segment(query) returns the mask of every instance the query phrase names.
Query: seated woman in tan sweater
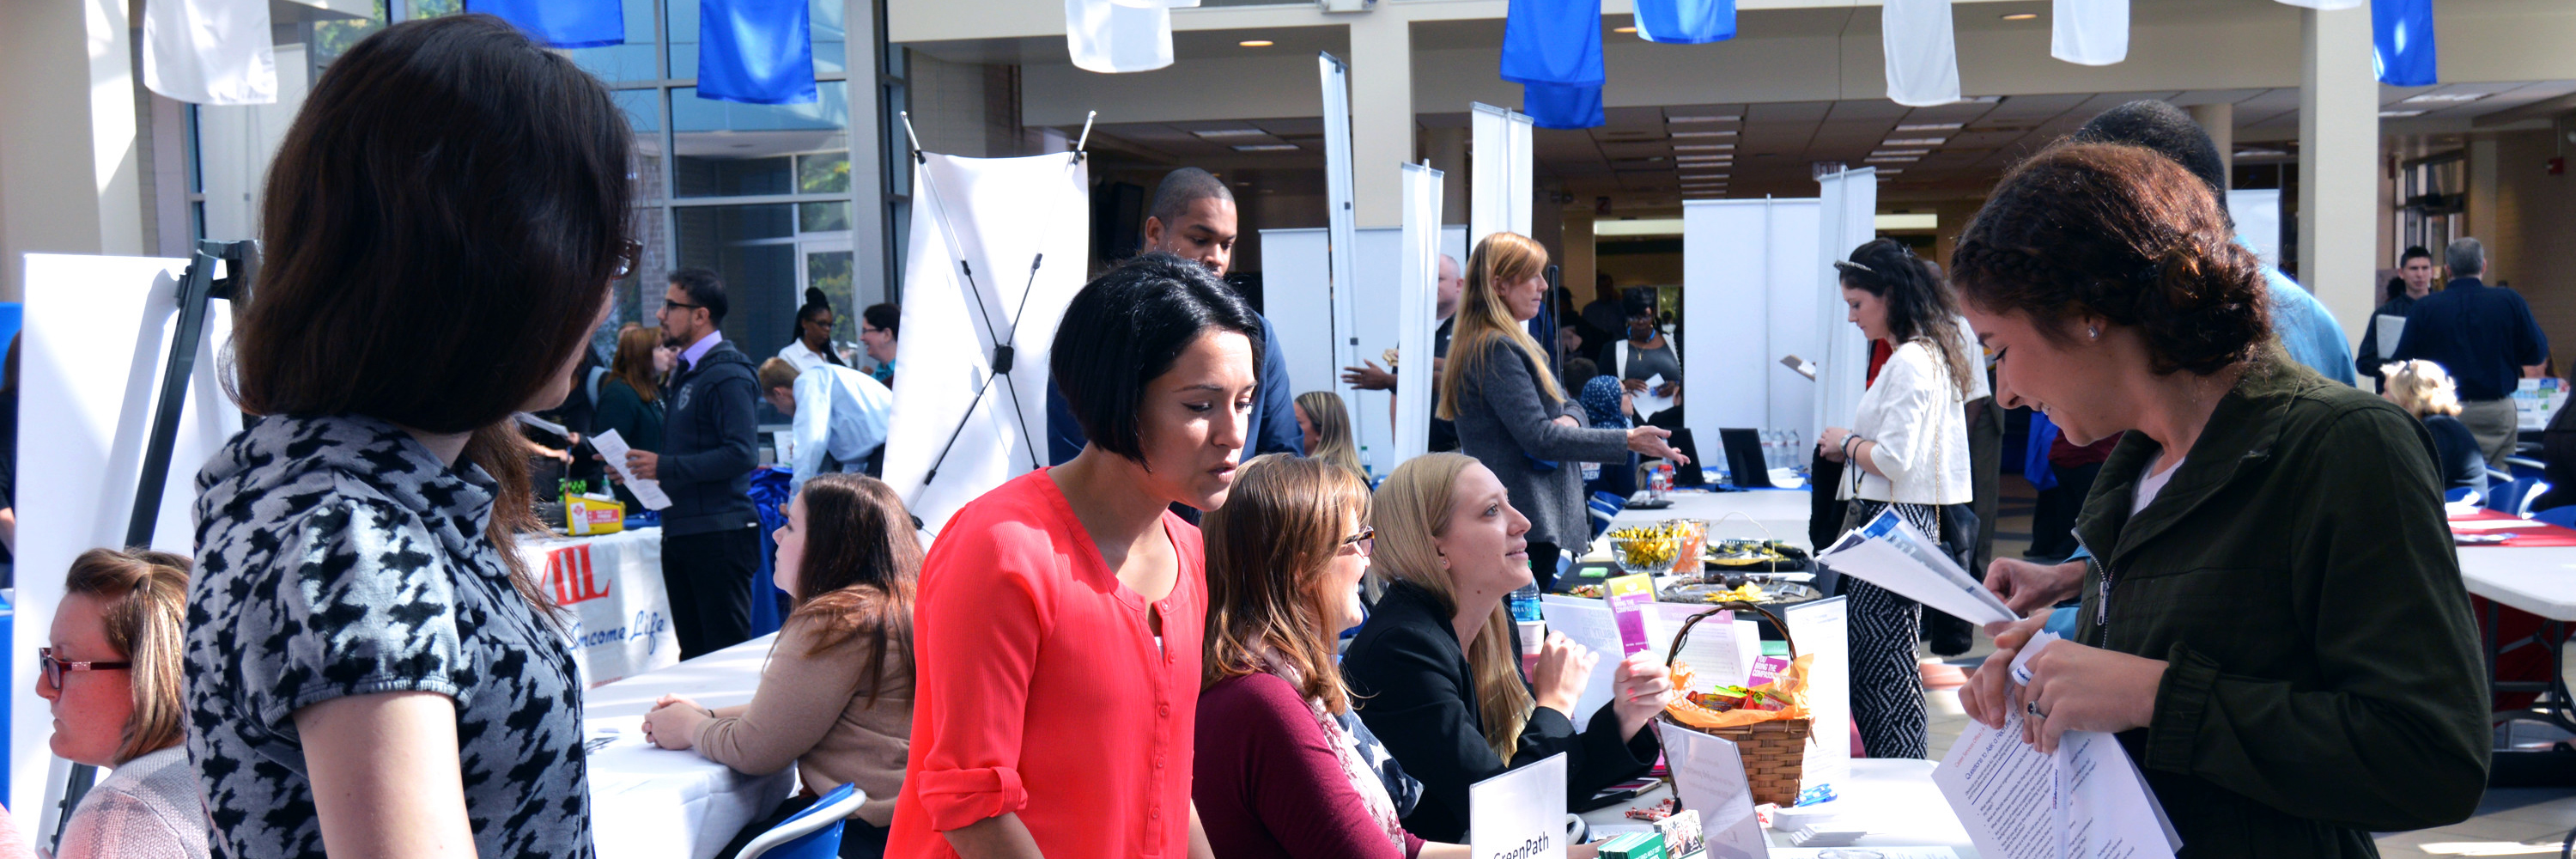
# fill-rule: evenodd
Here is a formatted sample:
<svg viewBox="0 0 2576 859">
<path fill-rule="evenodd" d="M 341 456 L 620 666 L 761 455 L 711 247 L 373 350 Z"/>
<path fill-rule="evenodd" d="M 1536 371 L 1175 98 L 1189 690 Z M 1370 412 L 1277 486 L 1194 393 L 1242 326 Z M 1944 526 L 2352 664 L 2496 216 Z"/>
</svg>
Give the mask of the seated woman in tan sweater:
<svg viewBox="0 0 2576 859">
<path fill-rule="evenodd" d="M 855 474 L 826 474 L 811 479 L 791 503 L 788 524 L 776 531 L 776 586 L 794 596 L 797 604 L 780 631 L 752 702 L 711 711 L 683 698 L 665 696 L 645 719 L 646 738 L 667 749 L 697 749 L 702 756 L 748 774 L 767 774 L 798 764 L 802 789 L 770 818 L 750 825 L 719 856 L 729 859 L 754 838 L 842 783 L 855 783 L 869 798 L 843 827 L 841 857 L 881 857 L 908 754 L 912 706 L 911 607 L 923 556 L 912 520 L 893 490 L 878 480 Z"/>
</svg>

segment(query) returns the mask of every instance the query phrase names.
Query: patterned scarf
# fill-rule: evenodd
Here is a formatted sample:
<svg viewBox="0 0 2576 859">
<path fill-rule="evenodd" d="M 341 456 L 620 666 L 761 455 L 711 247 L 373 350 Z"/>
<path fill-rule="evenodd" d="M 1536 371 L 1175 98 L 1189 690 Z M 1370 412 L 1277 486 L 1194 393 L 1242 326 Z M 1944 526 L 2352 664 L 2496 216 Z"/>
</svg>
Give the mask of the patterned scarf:
<svg viewBox="0 0 2576 859">
<path fill-rule="evenodd" d="M 1419 797 L 1419 783 L 1406 776 L 1352 713 L 1335 716 L 1325 706 L 1321 698 L 1308 698 L 1305 703 L 1330 743 L 1344 776 L 1361 798 L 1371 817 L 1399 851 L 1403 850 L 1405 834 L 1397 806 L 1389 791 L 1389 781 L 1382 781 L 1381 770 L 1370 765 L 1372 760 L 1383 761 L 1385 777 L 1405 785 L 1405 806 L 1410 807 Z M 1302 685 L 1300 672 L 1286 661 L 1266 652 L 1261 660 L 1265 671 L 1285 680 L 1293 687 Z M 1367 748 L 1364 753 L 1362 737 Z"/>
</svg>

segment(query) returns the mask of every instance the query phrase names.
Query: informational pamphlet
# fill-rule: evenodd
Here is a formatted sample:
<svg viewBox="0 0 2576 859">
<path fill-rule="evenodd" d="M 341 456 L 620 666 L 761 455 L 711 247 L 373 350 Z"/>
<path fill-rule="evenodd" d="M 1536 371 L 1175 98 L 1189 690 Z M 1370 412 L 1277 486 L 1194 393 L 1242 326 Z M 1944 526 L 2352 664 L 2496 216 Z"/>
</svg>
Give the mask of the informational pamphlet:
<svg viewBox="0 0 2576 859">
<path fill-rule="evenodd" d="M 1980 855 L 1989 859 L 2171 859 L 2182 845 L 2136 766 L 2112 734 L 2074 731 L 2062 734 L 2056 754 L 2044 754 L 2022 739 L 2022 714 L 2014 712 L 1999 729 L 1972 720 L 1933 774 L 1934 781 L 1958 816 Z"/>
<path fill-rule="evenodd" d="M 627 468 L 626 457 L 629 448 L 617 431 L 610 429 L 602 432 L 591 439 L 592 444 L 615 472 L 646 509 L 658 511 L 669 507 L 672 503 L 655 480 L 639 479 Z"/>
<path fill-rule="evenodd" d="M 1855 529 L 1818 556 L 1818 561 L 1834 571 L 1861 579 L 1978 625 L 2022 619 L 1981 583 L 1958 565 L 1938 544 L 1889 508 L 1861 528 Z"/>
<path fill-rule="evenodd" d="M 1652 650 L 1654 645 L 1647 632 L 1645 614 L 1655 601 L 1654 584 L 1649 574 L 1634 574 L 1607 579 L 1604 583 L 1604 600 L 1619 631 L 1622 657 Z"/>
<path fill-rule="evenodd" d="M 1768 854 L 1762 825 L 1756 816 L 1748 779 L 1737 743 L 1676 724 L 1660 722 L 1655 725 L 1673 775 L 1675 791 L 1682 807 L 1698 814 L 1705 852 L 1710 859 L 1764 859 Z"/>
</svg>

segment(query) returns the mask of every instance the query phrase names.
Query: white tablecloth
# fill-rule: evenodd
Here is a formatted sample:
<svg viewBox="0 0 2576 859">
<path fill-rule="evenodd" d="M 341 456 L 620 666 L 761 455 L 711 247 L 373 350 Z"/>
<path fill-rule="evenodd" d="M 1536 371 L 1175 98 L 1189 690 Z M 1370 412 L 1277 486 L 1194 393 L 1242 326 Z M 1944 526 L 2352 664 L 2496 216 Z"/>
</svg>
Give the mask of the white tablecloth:
<svg viewBox="0 0 2576 859">
<path fill-rule="evenodd" d="M 1686 518 L 1710 521 L 1712 537 L 1743 539 L 1768 538 L 1806 547 L 1811 497 L 1806 490 L 1758 489 L 1738 492 L 1686 493 L 1678 490 L 1667 495 L 1673 506 L 1658 510 L 1625 509 L 1613 519 L 1613 527 L 1648 524 L 1669 519 Z"/>
<path fill-rule="evenodd" d="M 585 695 L 585 714 L 593 746 L 588 761 L 594 840 L 600 859 L 710 859 L 743 827 L 767 816 L 796 789 L 794 767 L 764 776 L 745 775 L 700 757 L 696 752 L 659 749 L 643 741 L 640 721 L 660 696 L 674 693 L 711 708 L 747 703 L 757 687 L 774 633 L 672 666 L 591 688 Z"/>
<path fill-rule="evenodd" d="M 2473 594 L 2547 619 L 2576 622 L 2576 547 L 2538 547 L 2480 546 L 2459 548 L 2457 552 L 2466 587 Z"/>
<path fill-rule="evenodd" d="M 1849 806 L 1826 826 L 1832 828 L 1868 829 L 1869 834 L 1859 839 L 1854 846 L 1865 847 L 1950 846 L 1963 859 L 1977 859 L 1978 855 L 1965 830 L 1930 778 L 1936 763 L 1926 760 L 1894 759 L 1856 759 L 1851 762 L 1851 777 L 1836 782 L 1837 804 Z M 1652 806 L 1671 796 L 1669 781 L 1625 804 L 1582 814 L 1599 838 L 1603 827 L 1628 827 L 1642 824 L 1623 816 L 1628 809 Z M 1766 837 L 1776 848 L 1789 846 L 1786 832 L 1766 831 Z"/>
<path fill-rule="evenodd" d="M 586 687 L 676 664 L 679 652 L 661 572 L 661 533 L 656 527 L 589 537 L 528 540 L 519 549 L 529 568 L 543 571 L 546 590 L 573 614 L 568 633 Z"/>
</svg>

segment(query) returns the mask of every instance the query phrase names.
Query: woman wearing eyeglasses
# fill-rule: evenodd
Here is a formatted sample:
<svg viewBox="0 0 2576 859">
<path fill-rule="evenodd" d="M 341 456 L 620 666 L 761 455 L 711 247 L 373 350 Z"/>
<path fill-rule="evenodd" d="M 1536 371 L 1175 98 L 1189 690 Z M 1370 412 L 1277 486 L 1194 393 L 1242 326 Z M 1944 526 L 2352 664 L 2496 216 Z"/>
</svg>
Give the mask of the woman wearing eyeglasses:
<svg viewBox="0 0 2576 859">
<path fill-rule="evenodd" d="M 73 563 L 41 657 L 35 692 L 49 703 L 54 718 L 50 749 L 65 760 L 114 770 L 84 796 L 64 827 L 56 859 L 103 857 L 208 857 L 208 819 L 184 748 L 180 665 L 189 559 L 172 554 L 143 550 L 90 549 Z"/>
<path fill-rule="evenodd" d="M 1398 857 L 1466 855 L 1462 845 L 1428 845 L 1402 828 L 1401 820 L 1419 798 L 1420 785 L 1402 772 L 1354 713 L 1334 660 L 1337 634 L 1362 622 L 1358 582 L 1367 569 L 1375 533 L 1366 525 L 1370 494 L 1357 473 L 1322 459 L 1272 454 L 1243 465 L 1227 503 L 1203 519 L 1210 596 L 1196 737 L 1194 799 L 1215 854 L 1228 857 Z"/>
</svg>

